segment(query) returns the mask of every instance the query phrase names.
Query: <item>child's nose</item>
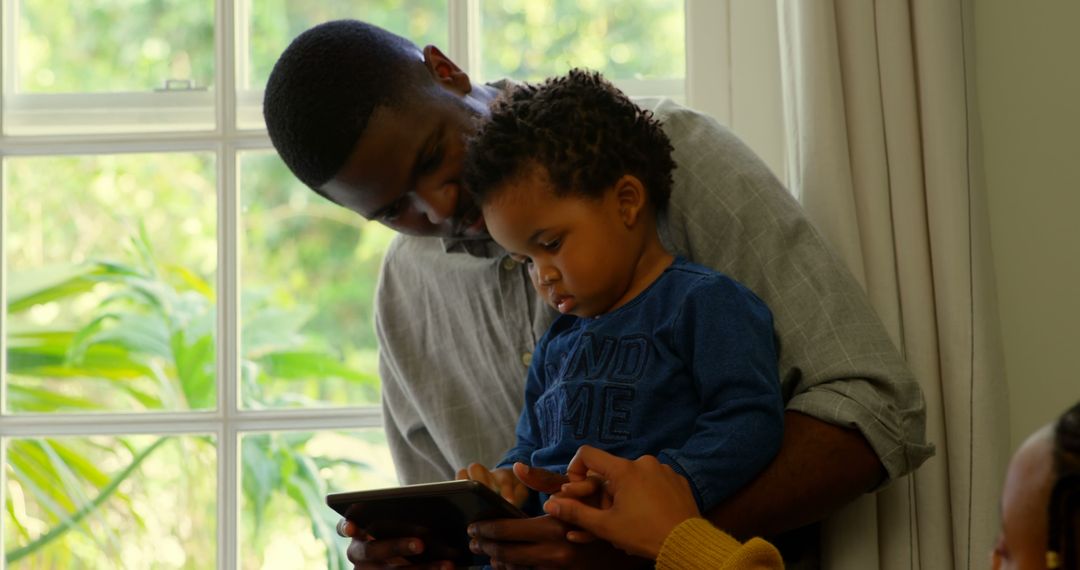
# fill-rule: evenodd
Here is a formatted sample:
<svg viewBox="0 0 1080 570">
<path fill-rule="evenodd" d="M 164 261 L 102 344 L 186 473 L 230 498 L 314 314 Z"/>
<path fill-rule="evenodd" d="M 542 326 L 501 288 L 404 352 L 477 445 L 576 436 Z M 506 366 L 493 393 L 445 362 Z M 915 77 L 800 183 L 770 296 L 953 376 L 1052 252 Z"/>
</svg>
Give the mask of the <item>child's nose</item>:
<svg viewBox="0 0 1080 570">
<path fill-rule="evenodd" d="M 543 285 L 549 285 L 559 280 L 559 271 L 553 266 L 547 265 L 549 266 L 543 266 L 539 269 L 538 276 L 539 282 Z"/>
</svg>

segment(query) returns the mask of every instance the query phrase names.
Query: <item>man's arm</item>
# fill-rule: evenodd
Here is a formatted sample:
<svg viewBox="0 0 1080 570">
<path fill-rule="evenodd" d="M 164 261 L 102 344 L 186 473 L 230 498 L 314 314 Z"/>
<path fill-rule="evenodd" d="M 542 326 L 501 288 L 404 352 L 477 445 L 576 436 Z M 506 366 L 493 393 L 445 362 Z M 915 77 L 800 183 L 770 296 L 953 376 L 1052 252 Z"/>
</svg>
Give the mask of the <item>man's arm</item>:
<svg viewBox="0 0 1080 570">
<path fill-rule="evenodd" d="M 888 474 L 875 452 L 858 431 L 835 426 L 798 412 L 788 411 L 785 415 L 785 430 L 780 452 L 762 473 L 728 500 L 708 512 L 707 518 L 715 525 L 743 541 L 756 536 L 771 536 L 818 521 L 881 483 Z"/>
<path fill-rule="evenodd" d="M 766 165 L 732 133 L 704 115 L 664 102 L 655 109 L 674 145 L 677 168 L 668 212 L 660 232 L 670 250 L 726 274 L 751 288 L 771 308 L 780 351 L 780 373 L 788 412 L 799 412 L 829 424 L 857 429 L 884 465 L 889 481 L 911 472 L 934 452 L 925 435 L 925 406 L 919 386 L 862 288 L 810 222 L 795 199 L 772 174 Z M 812 454 L 805 454 L 806 466 L 814 461 Z M 862 494 L 862 487 L 850 496 Z"/>
</svg>

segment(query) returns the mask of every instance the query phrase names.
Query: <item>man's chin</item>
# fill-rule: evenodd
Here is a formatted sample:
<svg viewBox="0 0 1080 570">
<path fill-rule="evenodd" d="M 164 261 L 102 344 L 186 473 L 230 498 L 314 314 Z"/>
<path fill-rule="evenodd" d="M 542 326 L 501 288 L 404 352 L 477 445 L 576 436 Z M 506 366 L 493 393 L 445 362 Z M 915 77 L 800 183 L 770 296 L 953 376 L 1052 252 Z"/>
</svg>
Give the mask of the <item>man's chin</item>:
<svg viewBox="0 0 1080 570">
<path fill-rule="evenodd" d="M 455 232 L 455 237 L 459 239 L 487 239 L 490 237 L 483 217 L 481 216 L 470 225 L 467 227 L 462 228 Z"/>
</svg>

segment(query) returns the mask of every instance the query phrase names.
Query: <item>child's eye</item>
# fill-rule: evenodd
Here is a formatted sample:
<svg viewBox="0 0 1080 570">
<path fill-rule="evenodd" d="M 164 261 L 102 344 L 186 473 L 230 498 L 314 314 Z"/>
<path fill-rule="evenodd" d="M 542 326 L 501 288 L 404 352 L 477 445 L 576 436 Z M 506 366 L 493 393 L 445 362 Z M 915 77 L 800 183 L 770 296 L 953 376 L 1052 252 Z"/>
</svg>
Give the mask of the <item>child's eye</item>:
<svg viewBox="0 0 1080 570">
<path fill-rule="evenodd" d="M 556 239 L 549 242 L 541 243 L 540 246 L 544 249 L 548 251 L 557 251 L 561 243 L 561 239 Z"/>
</svg>

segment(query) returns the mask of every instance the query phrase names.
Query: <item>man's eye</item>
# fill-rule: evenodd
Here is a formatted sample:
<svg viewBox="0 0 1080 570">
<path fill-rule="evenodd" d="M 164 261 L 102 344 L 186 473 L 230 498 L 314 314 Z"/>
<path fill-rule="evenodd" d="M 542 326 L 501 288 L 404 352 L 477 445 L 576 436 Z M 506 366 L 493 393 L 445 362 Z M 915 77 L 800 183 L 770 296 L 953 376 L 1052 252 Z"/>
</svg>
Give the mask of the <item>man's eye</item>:
<svg viewBox="0 0 1080 570">
<path fill-rule="evenodd" d="M 440 142 L 426 153 L 425 155 L 421 160 L 418 169 L 418 174 L 426 174 L 432 172 L 438 168 L 442 161 L 443 153 L 443 144 Z"/>
<path fill-rule="evenodd" d="M 398 219 L 405 209 L 405 202 L 403 199 L 399 199 L 384 210 L 381 216 L 382 221 L 392 222 Z"/>
</svg>

